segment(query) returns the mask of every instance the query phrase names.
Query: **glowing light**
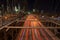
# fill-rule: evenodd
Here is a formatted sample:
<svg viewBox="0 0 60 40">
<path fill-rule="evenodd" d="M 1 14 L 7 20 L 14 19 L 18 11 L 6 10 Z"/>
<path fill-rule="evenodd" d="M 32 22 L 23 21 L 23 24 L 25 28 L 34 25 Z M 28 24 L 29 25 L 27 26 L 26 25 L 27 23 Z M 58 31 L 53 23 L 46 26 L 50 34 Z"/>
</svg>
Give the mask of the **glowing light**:
<svg viewBox="0 0 60 40">
<path fill-rule="evenodd" d="M 54 18 L 54 16 L 51 17 Z"/>
<path fill-rule="evenodd" d="M 49 36 L 52 36 L 49 33 L 50 33 L 50 31 L 48 31 L 48 29 L 46 30 L 46 29 L 22 29 L 22 30 L 20 30 L 20 33 L 19 32 L 18 39 L 17 40 L 23 40 L 24 38 L 25 40 L 49 40 L 50 37 L 48 37 L 48 35 L 46 33 L 48 33 L 49 34 Z M 24 25 L 23 25 L 24 27 L 37 27 L 37 26 L 45 27 L 41 23 L 34 15 L 28 15 L 28 16 L 25 22 Z M 36 20 L 36 21 L 31 21 L 31 20 Z M 29 39 L 30 36 L 32 37 Z M 23 34 L 25 34 L 24 36 Z M 54 38 L 53 40 L 55 40 Z M 28 21 L 28 20 L 30 20 Z M 40 33 L 42 33 L 40 34 Z M 43 35 L 41 36 L 41 35 Z M 42 37 L 42 36 L 44 36 Z M 43 37 L 45 37 L 43 38 Z M 46 32 L 45 32 L 46 31 Z M 20 35 L 21 35 L 21 36 Z M 20 37 L 19 36 L 20 36 Z M 52 37 L 53 38 L 53 37 Z"/>
<path fill-rule="evenodd" d="M 33 12 L 35 12 L 35 9 L 33 9 Z"/>
<path fill-rule="evenodd" d="M 8 17 L 5 17 L 5 19 L 8 19 Z"/>
<path fill-rule="evenodd" d="M 19 11 L 15 5 L 15 10 L 16 12 Z"/>
<path fill-rule="evenodd" d="M 30 12 L 27 13 L 30 14 Z"/>
<path fill-rule="evenodd" d="M 41 17 L 44 18 L 44 16 Z"/>
</svg>

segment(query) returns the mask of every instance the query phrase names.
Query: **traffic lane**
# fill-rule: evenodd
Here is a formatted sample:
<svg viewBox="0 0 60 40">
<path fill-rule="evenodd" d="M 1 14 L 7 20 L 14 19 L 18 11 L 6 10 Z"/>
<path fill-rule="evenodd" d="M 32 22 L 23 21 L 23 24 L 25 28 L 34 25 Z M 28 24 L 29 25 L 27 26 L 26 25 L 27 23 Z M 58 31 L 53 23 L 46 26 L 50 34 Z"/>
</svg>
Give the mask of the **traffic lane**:
<svg viewBox="0 0 60 40">
<path fill-rule="evenodd" d="M 48 29 L 44 29 L 45 32 L 54 40 L 59 40 L 58 37 L 57 37 Z M 37 23 L 42 26 L 40 27 L 45 27 L 41 22 Z"/>
<path fill-rule="evenodd" d="M 51 36 L 43 29 L 38 29 L 44 39 L 45 40 L 53 40 Z"/>
<path fill-rule="evenodd" d="M 42 29 L 24 29 L 21 31 L 22 33 L 19 34 L 21 35 L 17 37 L 19 37 L 18 40 L 54 40 L 43 30 L 45 29 L 40 30 Z M 24 30 L 26 31 L 24 32 L 23 30 Z M 30 33 L 31 33 L 31 34 L 30 35 Z"/>
</svg>

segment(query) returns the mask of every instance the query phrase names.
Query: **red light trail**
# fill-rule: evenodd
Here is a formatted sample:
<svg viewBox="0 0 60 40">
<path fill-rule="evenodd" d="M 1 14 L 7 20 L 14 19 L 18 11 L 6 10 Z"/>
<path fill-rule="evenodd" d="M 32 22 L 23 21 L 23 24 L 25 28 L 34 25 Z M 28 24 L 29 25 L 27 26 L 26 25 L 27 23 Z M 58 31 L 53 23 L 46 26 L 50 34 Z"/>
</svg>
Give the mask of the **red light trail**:
<svg viewBox="0 0 60 40">
<path fill-rule="evenodd" d="M 50 29 L 35 29 L 31 28 L 33 29 L 21 29 L 21 30 L 18 35 L 17 40 L 56 40 L 56 38 L 52 37 L 52 33 L 48 30 Z M 41 22 L 37 19 L 35 15 L 31 14 L 29 15 L 28 15 L 26 20 L 23 26 L 26 27 L 40 27 L 38 26 L 42 27 L 40 26 L 44 27 Z M 37 20 L 35 21 L 30 21 L 32 20 Z M 28 22 L 28 20 L 29 20 L 29 21 Z M 50 33 L 51 33 L 51 34 L 50 35 Z"/>
</svg>

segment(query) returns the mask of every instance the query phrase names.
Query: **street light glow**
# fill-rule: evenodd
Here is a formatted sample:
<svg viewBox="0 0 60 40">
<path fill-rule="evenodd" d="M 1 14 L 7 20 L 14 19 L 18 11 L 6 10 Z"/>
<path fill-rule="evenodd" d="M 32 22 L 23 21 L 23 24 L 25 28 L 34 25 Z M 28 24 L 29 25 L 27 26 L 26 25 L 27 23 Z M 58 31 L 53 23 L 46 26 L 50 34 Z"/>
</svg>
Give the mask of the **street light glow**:
<svg viewBox="0 0 60 40">
<path fill-rule="evenodd" d="M 30 14 L 30 12 L 27 13 Z"/>
<path fill-rule="evenodd" d="M 15 5 L 15 10 L 16 12 L 19 11 Z"/>
<path fill-rule="evenodd" d="M 33 12 L 35 12 L 35 9 L 33 9 Z"/>
</svg>

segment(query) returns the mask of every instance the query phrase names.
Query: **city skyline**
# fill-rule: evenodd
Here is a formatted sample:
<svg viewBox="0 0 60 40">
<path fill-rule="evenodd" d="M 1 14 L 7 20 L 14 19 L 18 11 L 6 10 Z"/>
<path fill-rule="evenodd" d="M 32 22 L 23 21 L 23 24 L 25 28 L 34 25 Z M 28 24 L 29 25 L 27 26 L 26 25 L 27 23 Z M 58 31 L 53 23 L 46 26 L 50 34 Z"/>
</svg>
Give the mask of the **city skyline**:
<svg viewBox="0 0 60 40">
<path fill-rule="evenodd" d="M 54 1 L 50 0 L 24 0 L 26 1 L 22 0 L 8 0 L 10 1 L 6 0 L 0 0 L 0 4 L 2 5 L 3 4 L 5 9 L 6 9 L 7 5 L 11 7 L 14 6 L 12 7 L 17 6 L 18 6 L 18 3 L 21 7 L 21 8 L 25 6 L 28 7 L 26 8 L 30 10 L 35 8 L 35 9 L 48 11 L 49 12 L 57 12 L 55 11 L 59 12 L 60 10 L 60 1 L 58 0 L 52 0 Z"/>
</svg>

